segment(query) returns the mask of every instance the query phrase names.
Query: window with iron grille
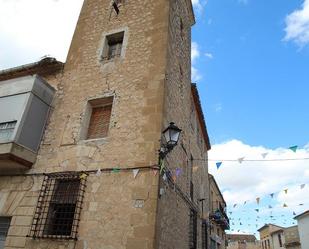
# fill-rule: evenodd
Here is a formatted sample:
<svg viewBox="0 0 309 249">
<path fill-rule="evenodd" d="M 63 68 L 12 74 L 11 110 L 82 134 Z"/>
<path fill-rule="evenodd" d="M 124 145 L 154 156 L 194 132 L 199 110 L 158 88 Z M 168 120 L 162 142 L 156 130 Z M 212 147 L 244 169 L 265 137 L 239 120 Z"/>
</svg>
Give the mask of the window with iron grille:
<svg viewBox="0 0 309 249">
<path fill-rule="evenodd" d="M 86 187 L 86 174 L 74 173 L 63 173 L 61 174 L 49 174 L 45 175 L 43 181 L 33 222 L 30 233 L 33 238 L 44 238 L 67 239 L 77 239 L 78 227 L 85 189 Z"/>
<path fill-rule="evenodd" d="M 0 123 L 0 140 L 7 140 L 11 138 L 15 128 L 17 121 L 11 121 L 13 122 L 8 122 Z"/>
<path fill-rule="evenodd" d="M 0 217 L 0 249 L 4 249 L 5 242 L 9 228 L 11 219 L 11 217 Z"/>
<path fill-rule="evenodd" d="M 108 134 L 112 109 L 113 97 L 106 97 L 108 98 L 97 99 L 89 101 L 90 107 L 91 115 L 88 127 L 87 138 L 88 139 L 90 139 L 103 138 L 108 136 Z"/>
<path fill-rule="evenodd" d="M 104 60 L 111 60 L 121 56 L 122 49 L 124 37 L 124 31 L 120 32 L 108 35 L 106 37 L 105 48 L 104 46 L 102 58 Z"/>
<path fill-rule="evenodd" d="M 197 247 L 197 212 L 195 210 L 191 209 L 190 212 L 190 227 L 189 244 L 189 248 L 192 249 L 196 249 Z"/>
</svg>

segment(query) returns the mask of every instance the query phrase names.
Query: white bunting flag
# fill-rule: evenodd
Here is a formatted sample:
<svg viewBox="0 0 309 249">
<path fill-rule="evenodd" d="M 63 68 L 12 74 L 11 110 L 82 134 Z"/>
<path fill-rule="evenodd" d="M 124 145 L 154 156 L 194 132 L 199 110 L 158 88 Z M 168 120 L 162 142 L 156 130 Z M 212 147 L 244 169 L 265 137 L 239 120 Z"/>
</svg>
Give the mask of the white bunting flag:
<svg viewBox="0 0 309 249">
<path fill-rule="evenodd" d="M 139 169 L 133 169 L 133 174 L 134 178 L 136 178 L 139 172 Z"/>
<path fill-rule="evenodd" d="M 96 176 L 101 176 L 102 172 L 101 169 L 98 169 L 96 173 Z"/>
<path fill-rule="evenodd" d="M 240 164 L 244 161 L 245 157 L 241 157 L 243 158 L 239 158 L 238 161 Z"/>
</svg>

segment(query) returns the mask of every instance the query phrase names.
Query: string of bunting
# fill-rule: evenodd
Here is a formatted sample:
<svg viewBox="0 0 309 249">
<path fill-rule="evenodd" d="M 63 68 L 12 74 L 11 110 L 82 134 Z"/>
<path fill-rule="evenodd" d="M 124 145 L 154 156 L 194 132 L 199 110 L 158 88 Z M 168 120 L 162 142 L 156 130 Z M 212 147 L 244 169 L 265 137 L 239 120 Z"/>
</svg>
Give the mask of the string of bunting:
<svg viewBox="0 0 309 249">
<path fill-rule="evenodd" d="M 266 159 L 266 157 L 270 154 L 267 152 L 261 154 L 262 159 L 246 159 L 246 157 L 241 157 L 237 159 L 224 159 L 220 160 L 216 159 L 208 159 L 208 161 L 213 161 L 216 162 L 216 166 L 218 170 L 223 164 L 223 162 L 237 162 L 240 164 L 241 164 L 246 161 L 249 162 L 263 162 L 282 161 L 292 161 L 309 160 L 309 157 L 295 158 L 284 158 Z M 296 153 L 298 149 L 298 147 L 299 146 L 295 145 L 287 148 L 295 153 Z M 192 160 L 203 161 L 207 161 L 206 159 L 194 159 Z"/>
</svg>

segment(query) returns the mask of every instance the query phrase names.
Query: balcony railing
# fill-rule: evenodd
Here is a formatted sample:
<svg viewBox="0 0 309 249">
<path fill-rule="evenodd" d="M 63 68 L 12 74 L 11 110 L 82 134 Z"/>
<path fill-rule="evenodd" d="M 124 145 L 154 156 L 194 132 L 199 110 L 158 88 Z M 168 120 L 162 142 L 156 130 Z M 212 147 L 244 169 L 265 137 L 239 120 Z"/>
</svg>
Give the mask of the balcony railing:
<svg viewBox="0 0 309 249">
<path fill-rule="evenodd" d="M 210 219 L 214 221 L 219 225 L 225 230 L 228 230 L 230 228 L 229 219 L 224 211 L 224 210 L 217 209 L 217 210 L 210 214 Z"/>
</svg>

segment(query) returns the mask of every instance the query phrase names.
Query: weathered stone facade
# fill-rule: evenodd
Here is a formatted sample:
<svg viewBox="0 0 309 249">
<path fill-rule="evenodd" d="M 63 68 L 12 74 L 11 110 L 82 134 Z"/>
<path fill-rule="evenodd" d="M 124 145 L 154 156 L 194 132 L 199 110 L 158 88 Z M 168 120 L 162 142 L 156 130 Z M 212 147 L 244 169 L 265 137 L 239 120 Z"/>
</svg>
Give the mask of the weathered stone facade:
<svg viewBox="0 0 309 249">
<path fill-rule="evenodd" d="M 18 248 L 99 249 L 169 249 L 202 248 L 202 218 L 206 218 L 209 209 L 207 151 L 210 147 L 196 86 L 190 83 L 191 74 L 190 49 L 191 41 L 190 30 L 194 20 L 191 2 L 187 0 L 158 0 L 154 1 L 132 0 L 123 1 L 118 16 L 113 9 L 111 0 L 85 0 L 64 69 L 42 75 L 46 81 L 56 89 L 56 94 L 36 162 L 24 175 L 0 177 L 0 216 L 12 217 L 6 241 L 6 249 Z M 88 172 L 86 190 L 78 230 L 78 240 L 34 239 L 29 235 L 42 184 L 43 173 L 64 172 L 69 171 Z M 112 114 L 107 138 L 86 140 L 83 134 L 86 128 L 87 101 L 103 97 L 113 97 Z M 160 172 L 151 168 L 158 166 L 158 152 L 162 138 L 161 132 L 172 120 L 183 130 L 179 143 L 164 161 L 165 168 Z M 123 29 L 125 35 L 121 56 L 109 61 L 103 61 L 101 57 L 106 35 Z M 196 233 L 196 245 L 192 244 L 194 230 L 190 216 L 193 211 L 197 214 Z M 130 169 L 137 167 L 149 167 L 140 170 L 135 179 Z M 93 173 L 99 169 L 104 169 L 100 175 Z M 103 171 L 112 168 L 121 169 L 118 171 Z M 176 167 L 179 173 L 175 178 Z"/>
<path fill-rule="evenodd" d="M 226 213 L 226 204 L 222 194 L 215 180 L 214 176 L 209 173 L 209 185 L 210 207 L 210 216 L 209 214 L 210 222 L 210 249 L 225 249 L 227 246 L 227 241 L 226 234 L 225 230 L 229 230 L 229 220 Z"/>
</svg>

